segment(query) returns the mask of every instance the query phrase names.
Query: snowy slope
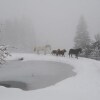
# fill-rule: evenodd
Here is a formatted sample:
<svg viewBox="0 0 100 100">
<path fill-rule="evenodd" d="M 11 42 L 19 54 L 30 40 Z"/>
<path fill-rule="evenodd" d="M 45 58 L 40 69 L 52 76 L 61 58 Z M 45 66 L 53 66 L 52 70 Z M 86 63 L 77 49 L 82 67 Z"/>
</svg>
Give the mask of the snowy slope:
<svg viewBox="0 0 100 100">
<path fill-rule="evenodd" d="M 62 81 L 55 85 L 50 87 L 38 90 L 28 91 L 23 91 L 19 89 L 11 89 L 13 88 L 8 89 L 4 87 L 1 86 L 0 89 L 0 100 L 100 100 L 100 62 L 98 61 L 93 60 L 84 58 L 79 58 L 78 60 L 74 58 L 70 58 L 70 59 L 66 57 L 56 57 L 48 55 L 47 56 L 31 54 L 12 54 L 12 57 L 7 58 L 10 60 L 16 60 L 20 57 L 24 57 L 24 61 L 31 60 L 42 60 L 53 61 L 60 62 L 72 65 L 74 67 L 74 71 L 78 74 L 76 76 L 65 79 L 67 80 Z"/>
</svg>

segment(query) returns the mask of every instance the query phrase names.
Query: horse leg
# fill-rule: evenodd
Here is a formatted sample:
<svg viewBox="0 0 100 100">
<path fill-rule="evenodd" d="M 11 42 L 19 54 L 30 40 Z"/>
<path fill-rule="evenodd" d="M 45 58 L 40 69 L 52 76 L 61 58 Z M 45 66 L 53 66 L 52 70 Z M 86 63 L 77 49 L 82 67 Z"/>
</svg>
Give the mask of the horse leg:
<svg viewBox="0 0 100 100">
<path fill-rule="evenodd" d="M 69 59 L 70 57 L 70 52 L 69 54 Z"/>
<path fill-rule="evenodd" d="M 63 58 L 64 54 L 64 53 L 61 54 Z"/>
<path fill-rule="evenodd" d="M 65 57 L 65 53 L 64 53 L 61 55 Z"/>
<path fill-rule="evenodd" d="M 58 56 L 58 53 L 56 53 L 56 56 Z"/>
<path fill-rule="evenodd" d="M 64 53 L 63 56 L 65 57 Z"/>
<path fill-rule="evenodd" d="M 78 54 L 76 54 L 76 58 L 78 59 Z"/>
<path fill-rule="evenodd" d="M 71 53 L 71 58 L 73 58 L 72 54 Z"/>
<path fill-rule="evenodd" d="M 56 56 L 58 56 L 59 55 L 57 51 Z"/>
</svg>

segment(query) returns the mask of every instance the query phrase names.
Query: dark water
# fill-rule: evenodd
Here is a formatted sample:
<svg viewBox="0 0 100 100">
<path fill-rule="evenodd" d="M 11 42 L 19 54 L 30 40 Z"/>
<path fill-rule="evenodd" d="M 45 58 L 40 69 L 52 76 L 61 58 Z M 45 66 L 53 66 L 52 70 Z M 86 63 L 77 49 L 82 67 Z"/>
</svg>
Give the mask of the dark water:
<svg viewBox="0 0 100 100">
<path fill-rule="evenodd" d="M 18 61 L 14 61 L 16 62 L 11 62 L 4 65 L 0 68 L 0 85 L 3 86 L 10 88 L 19 88 L 23 90 L 32 90 L 39 89 L 51 86 L 52 85 L 54 85 L 59 82 L 69 77 L 71 77 L 77 74 L 74 72 L 73 71 L 73 67 L 69 65 L 61 63 L 54 62 L 48 61 L 28 61 L 24 62 Z"/>
</svg>

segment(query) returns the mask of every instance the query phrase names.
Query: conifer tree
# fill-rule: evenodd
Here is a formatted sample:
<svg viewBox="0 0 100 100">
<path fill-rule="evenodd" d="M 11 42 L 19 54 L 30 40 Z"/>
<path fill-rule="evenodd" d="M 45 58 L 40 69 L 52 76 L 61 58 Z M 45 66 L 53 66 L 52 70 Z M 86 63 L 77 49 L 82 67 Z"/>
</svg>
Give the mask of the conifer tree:
<svg viewBox="0 0 100 100">
<path fill-rule="evenodd" d="M 79 21 L 79 23 L 77 27 L 76 36 L 74 39 L 75 44 L 75 48 L 81 48 L 85 49 L 90 43 L 90 39 L 89 34 L 87 29 L 87 25 L 83 16 L 82 15 Z"/>
</svg>

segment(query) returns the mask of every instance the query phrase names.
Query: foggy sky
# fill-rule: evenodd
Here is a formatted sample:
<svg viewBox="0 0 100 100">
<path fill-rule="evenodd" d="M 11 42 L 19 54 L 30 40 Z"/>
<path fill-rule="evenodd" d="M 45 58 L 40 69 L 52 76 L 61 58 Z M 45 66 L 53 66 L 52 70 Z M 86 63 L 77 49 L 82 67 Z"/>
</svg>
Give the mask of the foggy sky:
<svg viewBox="0 0 100 100">
<path fill-rule="evenodd" d="M 100 1 L 98 0 L 0 0 L 0 20 L 11 19 L 13 19 L 18 18 L 16 19 L 24 18 L 24 17 L 28 18 L 32 21 L 33 25 L 33 29 L 35 34 L 36 34 L 37 40 L 36 42 L 40 45 L 42 44 L 45 45 L 46 43 L 50 44 L 54 47 L 59 48 L 71 48 L 73 45 L 73 39 L 75 35 L 77 25 L 79 21 L 80 16 L 83 15 L 84 15 L 86 21 L 88 26 L 88 30 L 92 38 L 93 36 L 93 35 L 98 33 L 99 31 L 100 33 Z"/>
</svg>

